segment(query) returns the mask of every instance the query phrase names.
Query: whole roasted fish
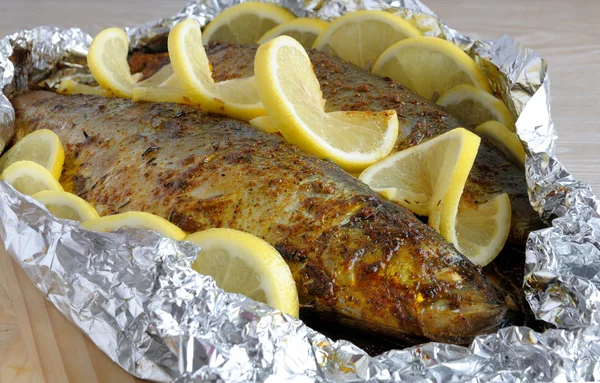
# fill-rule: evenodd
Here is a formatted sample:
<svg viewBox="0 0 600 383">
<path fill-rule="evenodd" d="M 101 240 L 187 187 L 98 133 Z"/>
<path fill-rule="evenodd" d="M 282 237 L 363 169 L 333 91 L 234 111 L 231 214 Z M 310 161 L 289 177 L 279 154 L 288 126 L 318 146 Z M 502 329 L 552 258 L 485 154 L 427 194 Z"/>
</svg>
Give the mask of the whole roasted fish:
<svg viewBox="0 0 600 383">
<path fill-rule="evenodd" d="M 263 238 L 277 248 L 291 268 L 302 303 L 325 313 L 331 313 L 360 328 L 401 337 L 425 336 L 438 341 L 464 343 L 477 334 L 493 331 L 504 323 L 507 311 L 503 299 L 474 266 L 434 231 L 401 206 L 384 200 L 365 185 L 332 163 L 318 159 L 291 145 L 277 135 L 266 134 L 240 121 L 204 113 L 190 107 L 165 103 L 134 103 L 130 100 L 83 96 L 65 96 L 39 91 L 20 95 L 12 100 L 16 113 L 16 140 L 35 130 L 45 128 L 57 133 L 65 146 L 66 158 L 61 181 L 65 188 L 92 203 L 102 215 L 134 210 L 150 212 L 165 217 L 189 233 L 213 227 L 228 227 L 248 232 Z"/>
<path fill-rule="evenodd" d="M 340 59 L 315 50 L 309 50 L 309 55 L 323 92 L 326 111 L 377 111 L 395 109 L 399 117 L 400 130 L 395 150 L 402 150 L 418 144 L 458 127 L 475 128 L 462 123 L 442 109 L 393 81 L 370 74 L 355 66 Z M 473 209 L 501 193 L 507 193 L 510 197 L 512 209 L 512 220 L 508 242 L 519 247 L 523 252 L 529 232 L 543 227 L 541 220 L 529 203 L 524 171 L 510 161 L 508 157 L 483 137 L 481 146 L 462 195 L 461 205 Z M 222 43 L 211 43 L 207 48 L 207 53 L 213 68 L 213 76 L 217 81 L 250 76 L 254 74 L 253 66 L 256 46 L 244 46 Z M 142 71 L 148 76 L 170 61 L 167 54 L 134 54 L 130 61 L 133 72 Z"/>
</svg>

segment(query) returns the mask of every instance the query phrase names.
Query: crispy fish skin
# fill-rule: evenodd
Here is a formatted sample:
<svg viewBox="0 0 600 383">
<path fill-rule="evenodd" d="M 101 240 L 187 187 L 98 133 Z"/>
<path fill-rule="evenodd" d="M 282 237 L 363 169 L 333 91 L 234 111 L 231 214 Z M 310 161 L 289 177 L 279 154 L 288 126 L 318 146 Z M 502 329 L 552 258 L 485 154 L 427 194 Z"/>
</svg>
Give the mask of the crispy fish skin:
<svg viewBox="0 0 600 383">
<path fill-rule="evenodd" d="M 63 96 L 47 92 L 31 92 L 12 99 L 16 114 L 16 140 L 37 129 L 50 129 L 58 134 L 65 148 L 66 158 L 61 182 L 66 189 L 94 204 L 101 215 L 137 210 L 150 212 L 166 218 L 189 233 L 213 227 L 229 227 L 257 235 L 276 247 L 289 265 L 296 282 L 301 303 L 324 313 L 331 313 L 361 328 L 398 337 L 425 336 L 438 341 L 464 343 L 477 334 L 493 331 L 504 323 L 507 309 L 496 291 L 475 267 L 434 231 L 401 206 L 384 200 L 368 187 L 333 164 L 308 154 L 275 135 L 266 134 L 240 121 L 204 113 L 187 106 L 165 103 L 134 103 L 129 100 L 80 95 Z"/>
<path fill-rule="evenodd" d="M 400 130 L 394 151 L 402 150 L 419 144 L 457 127 L 463 127 L 473 130 L 474 126 L 467 126 L 451 116 L 440 107 L 415 94 L 401 85 L 389 80 L 365 72 L 355 66 L 340 59 L 315 50 L 309 50 L 309 55 L 326 101 L 325 110 L 330 111 L 342 110 L 359 111 L 377 111 L 395 109 L 399 117 Z M 522 169 L 510 162 L 508 157 L 483 137 L 481 146 L 465 187 L 460 205 L 474 208 L 501 193 L 506 192 L 510 197 L 512 208 L 512 221 L 508 242 L 524 249 L 529 232 L 543 227 L 541 220 L 529 203 L 525 177 Z M 254 74 L 253 66 L 256 46 L 242 46 L 224 43 L 211 43 L 207 48 L 207 53 L 213 68 L 213 77 L 218 81 L 250 76 Z M 134 54 L 130 61 L 133 71 L 150 75 L 169 62 L 167 55 Z"/>
</svg>

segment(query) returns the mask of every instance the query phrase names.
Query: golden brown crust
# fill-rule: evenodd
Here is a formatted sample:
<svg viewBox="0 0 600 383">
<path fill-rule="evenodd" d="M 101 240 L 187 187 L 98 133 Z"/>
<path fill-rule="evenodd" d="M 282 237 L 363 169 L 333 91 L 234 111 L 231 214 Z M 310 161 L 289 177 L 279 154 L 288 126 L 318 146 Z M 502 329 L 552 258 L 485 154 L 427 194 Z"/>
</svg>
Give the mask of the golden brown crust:
<svg viewBox="0 0 600 383">
<path fill-rule="evenodd" d="M 139 73 L 143 73 L 143 79 L 150 77 L 158 71 L 162 67 L 170 62 L 169 58 L 168 53 L 161 53 L 151 54 L 136 52 L 129 56 L 129 66 L 132 74 Z"/>
<path fill-rule="evenodd" d="M 397 110 L 401 130 L 394 150 L 401 150 L 418 144 L 457 127 L 474 128 L 466 126 L 437 106 L 388 79 L 384 79 L 364 72 L 353 65 L 315 50 L 309 50 L 309 55 L 322 89 L 327 111 L 350 110 L 377 111 L 391 109 Z M 503 153 L 482 137 L 481 147 L 462 196 L 462 205 L 475 207 L 500 193 L 505 192 L 509 194 L 512 206 L 511 232 L 508 241 L 523 250 L 529 233 L 544 226 L 529 202 L 524 172 L 510 161 Z M 256 46 L 242 46 L 224 43 L 212 42 L 207 47 L 207 53 L 213 68 L 213 77 L 218 81 L 249 76 L 253 75 L 253 65 Z M 136 69 L 143 66 L 145 74 L 151 74 L 168 62 L 168 57 L 165 53 L 156 55 L 135 53 L 129 61 L 134 63 Z"/>
<path fill-rule="evenodd" d="M 332 163 L 318 159 L 289 144 L 278 136 L 261 132 L 242 122 L 203 113 L 189 107 L 173 104 L 134 103 L 129 100 L 82 96 L 61 96 L 44 91 L 20 95 L 15 100 L 17 139 L 34 130 L 45 128 L 56 132 L 65 146 L 66 160 L 61 181 L 67 190 L 75 193 L 94 204 L 102 215 L 138 209 L 153 213 L 170 220 L 189 232 L 214 227 L 228 227 L 249 232 L 265 239 L 279 250 L 292 270 L 302 303 L 323 312 L 331 312 L 360 327 L 395 336 L 425 336 L 439 341 L 464 342 L 482 332 L 493 331 L 504 322 L 506 307 L 479 271 L 459 254 L 434 231 L 401 206 L 383 200 L 369 188 Z"/>
</svg>

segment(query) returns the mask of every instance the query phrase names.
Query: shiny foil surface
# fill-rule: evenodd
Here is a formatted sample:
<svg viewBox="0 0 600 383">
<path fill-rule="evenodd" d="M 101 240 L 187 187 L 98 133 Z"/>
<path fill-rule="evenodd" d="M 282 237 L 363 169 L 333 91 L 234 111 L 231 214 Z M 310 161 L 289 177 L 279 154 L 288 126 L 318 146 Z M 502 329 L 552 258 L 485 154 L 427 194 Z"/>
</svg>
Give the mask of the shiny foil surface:
<svg viewBox="0 0 600 383">
<path fill-rule="evenodd" d="M 531 203 L 550 227 L 530 234 L 527 244 L 524 289 L 536 317 L 557 327 L 541 334 L 525 327 L 507 327 L 491 335 L 478 336 L 469 347 L 430 343 L 372 357 L 348 341 L 333 341 L 295 319 L 247 298 L 218 289 L 211 278 L 198 274 L 189 267 L 199 249 L 192 244 L 170 240 L 150 231 L 125 229 L 112 233 L 90 233 L 73 221 L 57 219 L 38 203 L 0 181 L 0 235 L 8 251 L 33 282 L 62 313 L 90 337 L 112 359 L 135 376 L 156 381 L 275 382 L 356 382 L 361 381 L 464 382 L 503 382 L 600 380 L 600 219 L 597 202 L 589 186 L 574 179 L 553 155 L 556 135 L 551 118 L 548 69 L 546 63 L 535 53 L 507 35 L 492 41 L 472 40 L 444 24 L 431 10 L 418 0 L 286 0 L 279 2 L 297 15 L 331 19 L 358 9 L 382 9 L 399 14 L 428 35 L 444 38 L 454 43 L 474 58 L 490 79 L 493 88 L 517 117 L 517 131 L 527 151 L 526 173 Z M 7 145 L 13 133 L 14 111 L 7 99 L 20 90 L 55 86 L 64 78 L 92 82 L 84 61 L 91 37 L 81 30 L 41 27 L 12 34 L 0 40 L 0 147 Z M 191 16 L 204 25 L 220 11 L 240 0 L 197 0 L 191 2 L 177 15 L 127 29 L 132 47 L 153 50 L 176 22 Z"/>
</svg>

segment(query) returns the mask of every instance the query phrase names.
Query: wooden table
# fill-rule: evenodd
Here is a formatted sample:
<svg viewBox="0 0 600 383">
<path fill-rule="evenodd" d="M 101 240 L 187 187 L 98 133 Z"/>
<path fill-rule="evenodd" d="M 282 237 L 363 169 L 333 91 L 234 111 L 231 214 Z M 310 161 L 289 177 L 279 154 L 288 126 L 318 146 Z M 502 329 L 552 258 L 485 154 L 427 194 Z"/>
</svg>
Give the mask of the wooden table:
<svg viewBox="0 0 600 383">
<path fill-rule="evenodd" d="M 549 62 L 552 83 L 553 117 L 559 134 L 558 155 L 567 168 L 581 180 L 590 183 L 594 189 L 600 190 L 600 127 L 598 106 L 600 102 L 600 48 L 597 18 L 600 13 L 600 2 L 581 0 L 518 0 L 465 2 L 460 0 L 426 0 L 427 4 L 451 26 L 470 36 L 490 39 L 508 33 L 536 51 Z M 57 311 L 31 284 L 21 270 L 9 258 L 4 250 L 0 250 L 0 382 L 5 383 L 16 381 L 133 382 L 133 378 L 114 364 Z M 0 8 L 3 16 L 0 25 L 0 36 L 19 30 L 40 25 L 79 26 L 93 34 L 108 26 L 133 25 L 174 13 L 184 6 L 183 1 L 141 0 L 126 3 L 119 0 L 102 0 L 94 3 L 71 0 L 59 0 L 43 2 L 32 0 L 3 0 Z"/>
</svg>

